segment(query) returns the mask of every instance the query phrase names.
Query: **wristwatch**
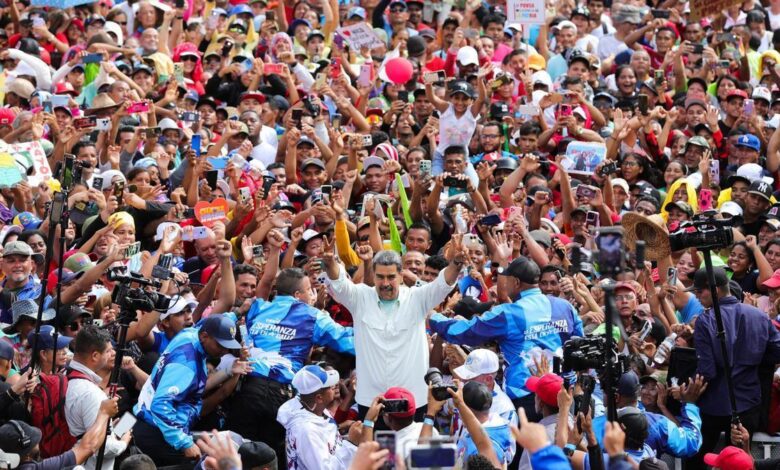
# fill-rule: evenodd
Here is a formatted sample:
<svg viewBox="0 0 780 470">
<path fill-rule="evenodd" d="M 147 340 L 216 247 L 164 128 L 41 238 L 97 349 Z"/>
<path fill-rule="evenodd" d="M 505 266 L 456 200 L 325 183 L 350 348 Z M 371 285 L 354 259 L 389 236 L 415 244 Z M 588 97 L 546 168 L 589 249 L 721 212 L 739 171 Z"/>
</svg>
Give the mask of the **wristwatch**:
<svg viewBox="0 0 780 470">
<path fill-rule="evenodd" d="M 500 266 L 497 268 L 497 272 L 499 275 L 504 274 L 507 268 Z"/>
<path fill-rule="evenodd" d="M 563 449 L 564 454 L 569 458 L 571 458 L 576 450 L 576 446 L 570 443 L 568 443 Z"/>
</svg>

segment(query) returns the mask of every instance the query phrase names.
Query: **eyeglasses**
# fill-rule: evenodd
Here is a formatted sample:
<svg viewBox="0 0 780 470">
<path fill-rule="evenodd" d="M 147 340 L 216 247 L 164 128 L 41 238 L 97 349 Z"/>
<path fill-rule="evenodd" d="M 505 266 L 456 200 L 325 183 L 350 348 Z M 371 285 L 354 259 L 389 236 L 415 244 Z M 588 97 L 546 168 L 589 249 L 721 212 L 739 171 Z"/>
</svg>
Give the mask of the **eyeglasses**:
<svg viewBox="0 0 780 470">
<path fill-rule="evenodd" d="M 405 12 L 407 8 L 403 7 L 395 7 L 390 9 L 390 12 L 393 13 Z"/>
<path fill-rule="evenodd" d="M 634 161 L 625 161 L 620 165 L 624 166 L 631 167 L 639 166 L 639 163 Z"/>
<path fill-rule="evenodd" d="M 181 61 L 187 61 L 196 62 L 198 61 L 198 57 L 189 55 L 185 55 L 180 58 Z"/>
<path fill-rule="evenodd" d="M 118 24 L 124 26 L 125 26 L 129 23 L 126 21 L 114 21 Z"/>
<path fill-rule="evenodd" d="M 497 134 L 481 134 L 481 137 L 487 139 L 498 139 L 500 136 Z"/>
<path fill-rule="evenodd" d="M 615 298 L 616 301 L 628 301 L 635 300 L 636 297 L 632 294 L 629 294 L 625 295 L 616 295 Z"/>
</svg>

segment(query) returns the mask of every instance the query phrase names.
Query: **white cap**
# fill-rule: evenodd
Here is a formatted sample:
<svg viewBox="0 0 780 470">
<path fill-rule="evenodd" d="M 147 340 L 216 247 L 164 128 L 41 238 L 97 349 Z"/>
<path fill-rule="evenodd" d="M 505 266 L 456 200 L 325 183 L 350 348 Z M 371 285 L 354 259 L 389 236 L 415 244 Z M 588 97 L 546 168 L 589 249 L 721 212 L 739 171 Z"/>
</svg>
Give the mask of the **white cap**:
<svg viewBox="0 0 780 470">
<path fill-rule="evenodd" d="M 194 309 L 198 304 L 197 302 L 188 298 L 182 296 L 178 296 L 177 300 L 172 304 L 166 312 L 160 315 L 160 320 L 164 320 L 171 315 L 174 315 L 183 312 L 187 308 Z"/>
<path fill-rule="evenodd" d="M 308 242 L 310 240 L 314 238 L 323 236 L 324 234 L 311 229 L 306 229 L 302 235 L 302 239 L 304 242 Z"/>
<path fill-rule="evenodd" d="M 470 380 L 480 375 L 487 374 L 492 374 L 497 372 L 499 367 L 499 362 L 498 357 L 493 351 L 486 349 L 475 349 L 468 355 L 464 364 L 454 370 L 455 374 L 463 380 Z"/>
<path fill-rule="evenodd" d="M 573 29 L 576 34 L 577 30 L 577 29 L 576 25 L 572 22 L 568 20 L 565 20 L 558 23 L 558 24 L 553 27 L 553 29 L 564 29 L 568 28 Z"/>
<path fill-rule="evenodd" d="M 553 86 L 552 79 L 548 72 L 544 70 L 533 72 L 531 79 L 532 81 L 532 85 L 541 84 L 546 85 L 550 90 Z"/>
<path fill-rule="evenodd" d="M 772 99 L 772 95 L 770 90 L 765 87 L 756 87 L 752 94 L 752 99 L 762 99 L 767 101 L 771 103 Z"/>
<path fill-rule="evenodd" d="M 299 370 L 294 376 L 292 380 L 293 387 L 302 395 L 309 395 L 325 388 L 331 387 L 338 384 L 340 377 L 338 371 L 334 370 L 325 370 L 317 365 L 308 365 Z"/>
<path fill-rule="evenodd" d="M 461 65 L 479 65 L 478 54 L 474 48 L 470 46 L 466 46 L 459 49 L 457 55 L 456 62 Z"/>
<path fill-rule="evenodd" d="M 181 135 L 181 130 L 173 119 L 169 118 L 164 118 L 158 123 L 158 127 L 163 131 L 170 129 L 174 129 L 177 130 Z"/>
<path fill-rule="evenodd" d="M 573 110 L 573 114 L 579 115 L 583 120 L 587 120 L 587 115 L 584 109 L 580 106 L 579 106 Z"/>
<path fill-rule="evenodd" d="M 107 32 L 112 33 L 117 37 L 117 45 L 121 47 L 124 41 L 124 36 L 120 25 L 112 21 L 108 21 L 104 23 L 104 28 Z"/>
<path fill-rule="evenodd" d="M 364 171 L 370 167 L 374 166 L 378 166 L 382 167 L 386 161 L 380 157 L 374 156 L 368 156 L 363 159 L 362 164 Z"/>
<path fill-rule="evenodd" d="M 732 216 L 742 216 L 743 210 L 740 205 L 733 201 L 727 201 L 722 204 L 720 208 L 720 214 L 729 214 Z"/>
<path fill-rule="evenodd" d="M 174 239 L 177 231 L 180 232 L 181 228 L 179 224 L 174 222 L 163 222 L 158 225 L 154 239 L 154 241 L 161 241 L 163 238 L 165 230 L 169 227 L 174 227 L 175 231 L 174 232 Z"/>
<path fill-rule="evenodd" d="M 774 180 L 772 177 L 763 176 L 763 167 L 755 163 L 747 163 L 740 166 L 737 170 L 736 175 L 744 178 L 748 179 L 751 183 L 758 180 L 762 180 L 768 184 L 772 184 Z"/>
<path fill-rule="evenodd" d="M 631 193 L 630 192 L 629 186 L 626 180 L 622 178 L 615 178 L 611 180 L 612 182 L 612 186 L 618 186 L 622 188 L 625 192 L 627 194 Z"/>
</svg>

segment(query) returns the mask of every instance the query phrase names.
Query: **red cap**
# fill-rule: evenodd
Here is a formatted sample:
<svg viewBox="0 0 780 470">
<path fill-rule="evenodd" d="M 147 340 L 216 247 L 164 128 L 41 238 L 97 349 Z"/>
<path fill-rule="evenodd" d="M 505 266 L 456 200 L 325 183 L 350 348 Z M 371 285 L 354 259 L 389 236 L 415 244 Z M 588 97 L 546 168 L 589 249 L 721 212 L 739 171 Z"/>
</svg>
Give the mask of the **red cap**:
<svg viewBox="0 0 780 470">
<path fill-rule="evenodd" d="M 55 94 L 59 95 L 62 94 L 70 94 L 74 96 L 78 96 L 78 93 L 70 82 L 60 82 L 55 85 Z"/>
<path fill-rule="evenodd" d="M 12 109 L 8 108 L 0 108 L 0 126 L 11 126 L 16 118 L 16 114 Z"/>
<path fill-rule="evenodd" d="M 762 285 L 771 289 L 775 289 L 779 287 L 780 287 L 780 269 L 777 269 L 770 278 L 762 283 Z"/>
<path fill-rule="evenodd" d="M 748 97 L 747 93 L 743 90 L 735 88 L 727 92 L 727 96 L 726 98 L 727 100 L 731 98 L 732 97 L 739 97 L 745 99 L 749 98 Z"/>
<path fill-rule="evenodd" d="M 553 407 L 557 407 L 558 403 L 557 396 L 563 383 L 563 379 L 559 376 L 551 373 L 548 373 L 540 377 L 532 376 L 526 382 L 526 387 L 529 391 L 533 392 L 546 404 Z"/>
<path fill-rule="evenodd" d="M 626 289 L 631 291 L 635 294 L 637 293 L 633 283 L 629 282 L 625 282 L 621 281 L 621 282 L 616 283 L 614 290 L 616 291 L 619 289 Z"/>
<path fill-rule="evenodd" d="M 572 242 L 571 238 L 564 234 L 560 233 L 561 234 L 553 234 L 552 237 L 555 238 L 559 239 L 564 245 L 568 245 Z"/>
<path fill-rule="evenodd" d="M 704 463 L 713 467 L 725 470 L 752 470 L 754 466 L 753 458 L 743 450 L 733 446 L 728 446 L 723 449 L 720 454 L 708 453 L 704 456 Z"/>
<path fill-rule="evenodd" d="M 416 412 L 416 406 L 414 396 L 409 390 L 401 387 L 392 387 L 385 392 L 384 397 L 387 400 L 392 400 L 405 399 L 408 403 L 407 412 L 388 413 L 399 418 L 406 418 L 414 416 Z"/>
</svg>

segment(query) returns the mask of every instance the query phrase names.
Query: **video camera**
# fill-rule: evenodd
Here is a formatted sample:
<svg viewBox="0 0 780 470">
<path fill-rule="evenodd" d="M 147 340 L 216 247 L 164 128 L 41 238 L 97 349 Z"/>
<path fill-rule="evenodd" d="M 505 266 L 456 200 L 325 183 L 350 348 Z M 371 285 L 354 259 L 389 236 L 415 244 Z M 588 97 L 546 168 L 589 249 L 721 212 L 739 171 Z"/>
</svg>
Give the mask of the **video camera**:
<svg viewBox="0 0 780 470">
<path fill-rule="evenodd" d="M 721 249 L 730 246 L 733 242 L 732 228 L 741 224 L 743 219 L 739 216 L 735 216 L 725 219 L 715 219 L 717 212 L 713 210 L 696 214 L 691 220 L 682 222 L 676 231 L 669 235 L 670 246 L 672 251 L 678 251 L 694 247 L 701 250 Z"/>
<path fill-rule="evenodd" d="M 118 319 L 120 324 L 128 324 L 136 318 L 136 310 L 164 312 L 171 306 L 172 298 L 151 290 L 145 290 L 144 287 L 160 288 L 160 282 L 143 278 L 140 274 L 126 271 L 126 267 L 119 267 L 108 271 L 107 277 L 111 281 L 116 282 L 112 297 L 112 301 L 120 306 L 120 315 Z M 143 287 L 130 287 L 134 283 L 139 284 Z"/>
<path fill-rule="evenodd" d="M 598 336 L 578 337 L 573 337 L 564 343 L 563 348 L 563 357 L 562 366 L 563 372 L 575 371 L 578 372 L 594 369 L 598 371 L 600 375 L 607 369 L 607 338 L 603 334 Z M 622 354 L 618 354 L 617 346 L 613 341 L 612 350 L 612 354 L 614 358 L 613 375 L 617 380 L 623 373 L 629 370 L 629 364 L 628 357 Z"/>
</svg>

